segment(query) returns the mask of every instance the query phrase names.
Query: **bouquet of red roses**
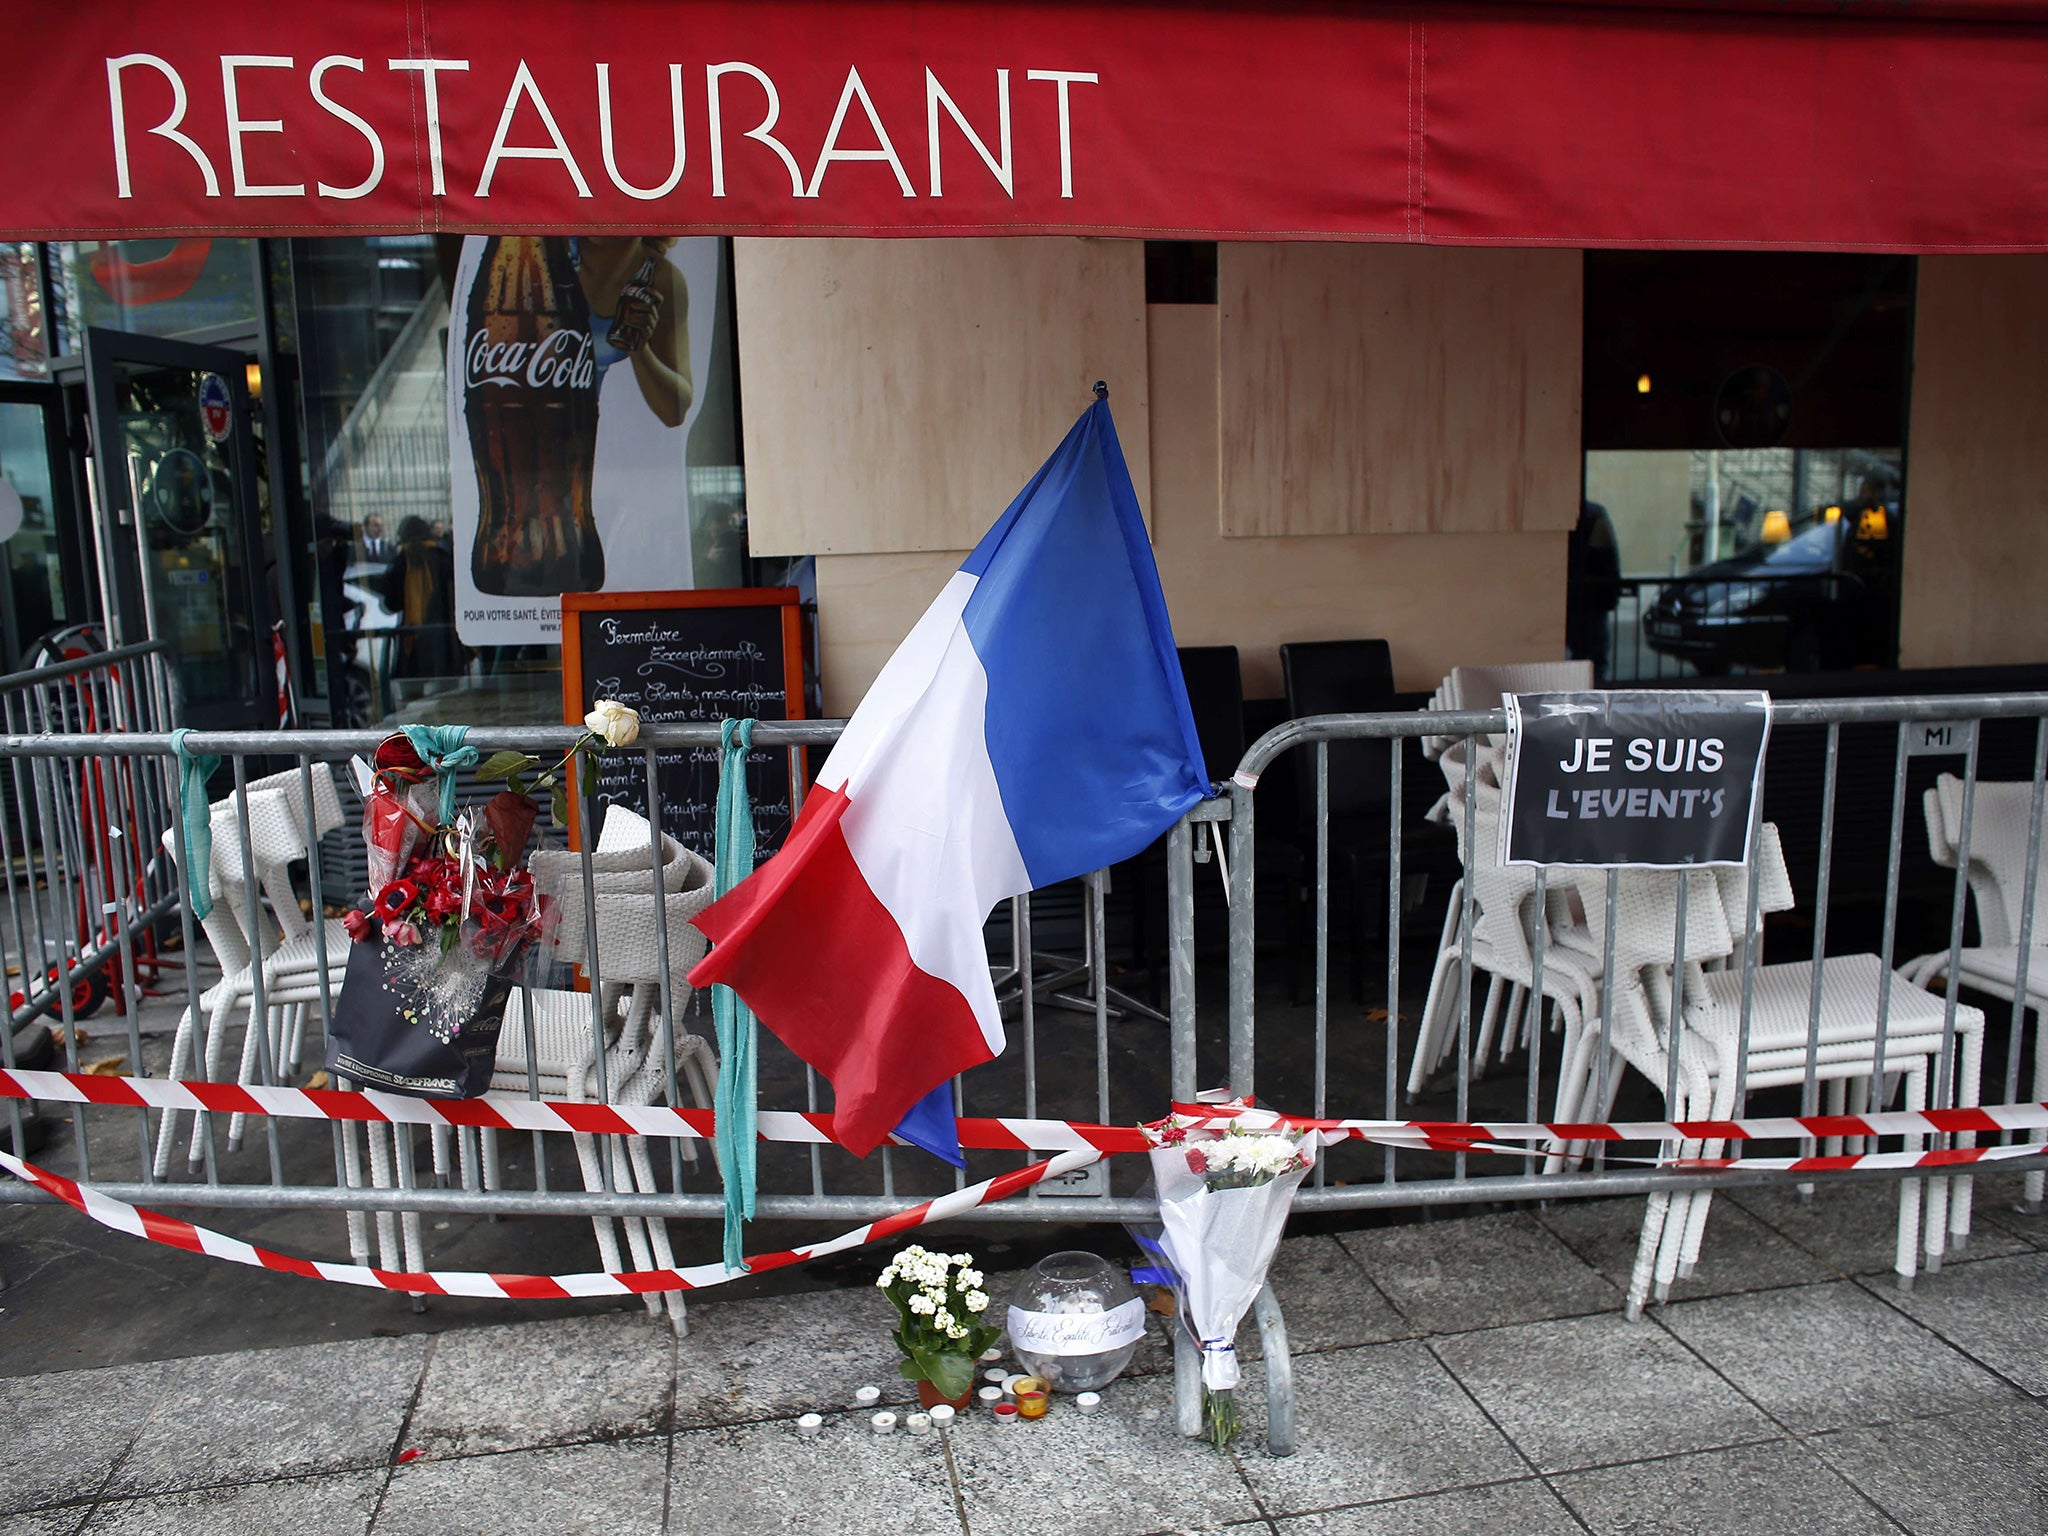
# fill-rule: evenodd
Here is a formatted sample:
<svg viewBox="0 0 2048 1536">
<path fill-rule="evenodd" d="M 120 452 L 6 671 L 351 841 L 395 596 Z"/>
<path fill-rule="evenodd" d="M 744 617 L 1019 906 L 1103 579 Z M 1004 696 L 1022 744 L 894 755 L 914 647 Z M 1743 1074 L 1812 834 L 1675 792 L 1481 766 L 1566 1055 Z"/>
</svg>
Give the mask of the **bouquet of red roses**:
<svg viewBox="0 0 2048 1536">
<path fill-rule="evenodd" d="M 488 1088 L 504 1009 L 522 962 L 553 921 L 550 900 L 538 894 L 524 860 L 540 807 L 529 795 L 507 789 L 479 809 L 442 819 L 435 772 L 405 735 L 381 743 L 370 775 L 362 824 L 372 881 L 365 902 L 342 918 L 352 943 L 345 983 L 330 1028 L 328 1068 L 353 1082 L 427 1096 L 470 1097 Z"/>
</svg>

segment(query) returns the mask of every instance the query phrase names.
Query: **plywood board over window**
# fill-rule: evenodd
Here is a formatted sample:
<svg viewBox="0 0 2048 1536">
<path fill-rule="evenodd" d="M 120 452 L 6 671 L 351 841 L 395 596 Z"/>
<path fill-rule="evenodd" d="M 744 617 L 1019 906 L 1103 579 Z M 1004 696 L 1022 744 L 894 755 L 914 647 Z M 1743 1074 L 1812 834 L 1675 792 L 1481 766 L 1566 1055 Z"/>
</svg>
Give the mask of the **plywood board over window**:
<svg viewBox="0 0 2048 1536">
<path fill-rule="evenodd" d="M 2041 601 L 2041 574 L 2048 569 L 2048 256 L 2025 255 L 1921 257 L 1918 266 L 1908 453 L 1907 514 L 1900 616 L 1900 663 L 1908 668 L 2037 663 L 2048 657 L 2048 606 Z"/>
<path fill-rule="evenodd" d="M 1582 258 L 1577 251 L 1432 248 L 1380 245 L 1239 243 L 1219 250 L 1222 531 L 1230 536 L 1566 530 L 1576 521 L 1579 491 Z"/>
<path fill-rule="evenodd" d="M 956 550 L 971 547 L 1047 457 L 1090 401 L 1093 381 L 1106 379 L 1121 441 L 1143 505 L 1149 505 L 1149 450 L 1143 249 L 1140 242 L 1026 238 L 905 240 L 745 239 L 736 241 L 735 266 L 748 487 L 749 541 L 753 553 L 819 555 Z"/>
</svg>

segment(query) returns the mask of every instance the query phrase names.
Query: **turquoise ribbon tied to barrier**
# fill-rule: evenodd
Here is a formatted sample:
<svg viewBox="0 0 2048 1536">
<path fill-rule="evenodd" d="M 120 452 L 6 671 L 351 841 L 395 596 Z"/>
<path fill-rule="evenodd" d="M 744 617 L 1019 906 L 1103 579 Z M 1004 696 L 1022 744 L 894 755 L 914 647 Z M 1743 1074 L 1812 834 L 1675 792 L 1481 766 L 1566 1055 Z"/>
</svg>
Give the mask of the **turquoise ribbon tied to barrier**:
<svg viewBox="0 0 2048 1536">
<path fill-rule="evenodd" d="M 743 1253 L 743 1224 L 754 1219 L 757 1163 L 757 1026 L 753 1013 L 735 991 L 719 984 L 711 988 L 713 1016 L 720 1060 L 715 1097 L 715 1145 L 721 1170 L 724 1200 L 723 1258 L 729 1272 L 748 1269 Z M 714 897 L 721 898 L 755 870 L 756 839 L 745 770 L 756 720 L 726 720 L 721 724 L 720 777 L 715 809 Z"/>
<path fill-rule="evenodd" d="M 211 892 L 211 810 L 206 791 L 207 783 L 222 761 L 219 756 L 193 753 L 186 744 L 191 728 L 181 728 L 172 732 L 171 740 L 180 764 L 178 790 L 180 814 L 185 834 L 186 856 L 184 874 L 188 903 L 195 919 L 202 922 L 209 916 L 214 904 Z"/>
<path fill-rule="evenodd" d="M 438 824 L 446 828 L 454 819 L 457 772 L 463 768 L 476 766 L 480 760 L 478 749 L 465 744 L 468 727 L 407 725 L 401 728 L 421 760 L 438 775 L 439 805 Z"/>
</svg>

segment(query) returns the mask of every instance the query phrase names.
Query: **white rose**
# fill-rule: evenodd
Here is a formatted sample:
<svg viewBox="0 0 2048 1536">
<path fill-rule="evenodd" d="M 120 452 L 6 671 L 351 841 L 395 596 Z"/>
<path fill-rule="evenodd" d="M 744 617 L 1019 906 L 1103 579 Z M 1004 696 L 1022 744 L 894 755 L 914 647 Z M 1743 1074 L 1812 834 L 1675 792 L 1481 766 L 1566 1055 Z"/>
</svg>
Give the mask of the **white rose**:
<svg viewBox="0 0 2048 1536">
<path fill-rule="evenodd" d="M 636 711 L 617 700 L 600 699 L 585 717 L 584 723 L 587 730 L 602 737 L 609 746 L 616 748 L 629 746 L 638 738 L 640 719 Z"/>
</svg>

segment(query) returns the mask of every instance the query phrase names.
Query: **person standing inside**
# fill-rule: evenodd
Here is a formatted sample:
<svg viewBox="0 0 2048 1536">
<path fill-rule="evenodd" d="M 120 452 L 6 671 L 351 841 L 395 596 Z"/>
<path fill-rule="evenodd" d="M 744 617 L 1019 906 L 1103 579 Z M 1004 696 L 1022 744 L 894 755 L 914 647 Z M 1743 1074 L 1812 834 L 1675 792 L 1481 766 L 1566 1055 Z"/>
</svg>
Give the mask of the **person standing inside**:
<svg viewBox="0 0 2048 1536">
<path fill-rule="evenodd" d="M 381 516 L 372 514 L 363 521 L 360 532 L 358 555 L 361 562 L 382 565 L 389 561 L 393 552 L 390 542 L 386 536 Z"/>
<path fill-rule="evenodd" d="M 409 516 L 400 523 L 396 554 L 376 581 L 376 591 L 386 605 L 400 616 L 399 638 L 391 669 L 392 676 L 422 678 L 451 676 L 459 672 L 467 657 L 455 633 L 453 560 L 445 543 L 435 537 L 430 523 L 418 516 Z"/>
<path fill-rule="evenodd" d="M 1568 538 L 1567 644 L 1571 658 L 1592 661 L 1596 680 L 1603 683 L 1610 677 L 1613 613 L 1619 604 L 1621 567 L 1616 534 L 1610 515 L 1602 505 L 1583 499 L 1578 521 Z"/>
</svg>

